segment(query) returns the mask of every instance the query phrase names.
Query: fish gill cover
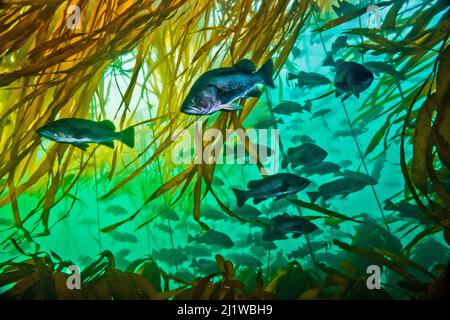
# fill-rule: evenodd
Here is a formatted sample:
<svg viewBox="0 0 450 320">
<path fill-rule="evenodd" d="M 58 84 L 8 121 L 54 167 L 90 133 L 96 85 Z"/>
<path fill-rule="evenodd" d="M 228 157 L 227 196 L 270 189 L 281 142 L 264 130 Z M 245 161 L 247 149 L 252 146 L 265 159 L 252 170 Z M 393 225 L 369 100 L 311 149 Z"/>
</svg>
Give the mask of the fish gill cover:
<svg viewBox="0 0 450 320">
<path fill-rule="evenodd" d="M 312 1 L 308 0 L 124 1 L 4 1 L 0 5 L 0 259 L 0 297 L 14 299 L 441 299 L 449 296 L 450 192 L 450 87 L 449 10 L 447 1 Z"/>
</svg>

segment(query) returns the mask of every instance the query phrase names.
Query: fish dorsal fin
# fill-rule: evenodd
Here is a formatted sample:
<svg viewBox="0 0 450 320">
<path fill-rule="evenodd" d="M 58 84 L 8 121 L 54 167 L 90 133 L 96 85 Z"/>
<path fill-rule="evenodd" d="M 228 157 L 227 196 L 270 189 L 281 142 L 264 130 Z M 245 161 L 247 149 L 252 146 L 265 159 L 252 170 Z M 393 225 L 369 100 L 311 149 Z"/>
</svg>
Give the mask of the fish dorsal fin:
<svg viewBox="0 0 450 320">
<path fill-rule="evenodd" d="M 295 151 L 297 149 L 290 147 L 292 148 L 288 148 L 287 153 L 288 156 L 292 155 Z"/>
<path fill-rule="evenodd" d="M 253 180 L 248 182 L 247 187 L 249 189 L 257 188 L 258 187 L 264 184 L 265 183 L 264 179 L 260 179 L 262 180 Z"/>
<path fill-rule="evenodd" d="M 241 60 L 234 65 L 233 68 L 238 69 L 244 72 L 250 73 L 254 73 L 256 71 L 256 67 L 254 63 L 250 60 L 248 59 L 244 59 L 242 60 Z"/>
<path fill-rule="evenodd" d="M 97 123 L 104 128 L 109 129 L 113 131 L 115 131 L 115 126 L 113 122 L 109 120 L 104 120 Z"/>
</svg>

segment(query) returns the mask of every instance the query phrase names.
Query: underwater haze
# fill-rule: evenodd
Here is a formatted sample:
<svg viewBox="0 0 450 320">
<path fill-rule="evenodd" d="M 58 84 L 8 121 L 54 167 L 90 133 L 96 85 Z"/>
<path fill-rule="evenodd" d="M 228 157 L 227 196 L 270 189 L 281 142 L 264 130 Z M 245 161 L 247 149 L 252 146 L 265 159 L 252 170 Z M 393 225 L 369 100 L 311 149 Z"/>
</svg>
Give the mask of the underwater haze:
<svg viewBox="0 0 450 320">
<path fill-rule="evenodd" d="M 354 1 L 266 0 L 218 1 L 80 1 L 75 5 L 68 1 L 18 3 L 6 0 L 0 7 L 0 297 L 8 299 L 444 299 L 449 296 L 450 260 L 450 88 L 449 9 L 447 1 L 432 0 Z"/>
</svg>

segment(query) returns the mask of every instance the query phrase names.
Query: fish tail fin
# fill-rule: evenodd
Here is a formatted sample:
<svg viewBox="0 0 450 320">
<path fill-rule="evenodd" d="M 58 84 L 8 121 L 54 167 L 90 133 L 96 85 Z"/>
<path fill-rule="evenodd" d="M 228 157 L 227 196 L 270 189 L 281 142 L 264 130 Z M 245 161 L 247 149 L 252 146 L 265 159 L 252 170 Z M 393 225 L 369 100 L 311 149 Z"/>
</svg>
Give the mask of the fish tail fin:
<svg viewBox="0 0 450 320">
<path fill-rule="evenodd" d="M 237 188 L 232 188 L 236 198 L 237 204 L 238 207 L 242 207 L 248 199 L 249 197 L 248 191 L 244 190 L 236 189 Z"/>
<path fill-rule="evenodd" d="M 275 86 L 274 81 L 273 83 L 274 68 L 272 59 L 269 59 L 257 72 L 262 78 L 264 82 L 266 85 L 271 87 L 274 88 Z"/>
<path fill-rule="evenodd" d="M 135 137 L 134 127 L 130 127 L 118 133 L 119 135 L 119 139 L 124 143 L 131 148 L 135 147 L 134 146 L 134 135 Z"/>
<path fill-rule="evenodd" d="M 305 103 L 305 106 L 304 107 L 307 112 L 311 113 L 312 111 L 312 104 L 310 103 Z"/>
<path fill-rule="evenodd" d="M 385 204 L 383 208 L 383 209 L 388 210 L 394 206 L 393 202 L 390 199 L 386 199 L 384 202 Z"/>
<path fill-rule="evenodd" d="M 307 192 L 308 197 L 309 197 L 311 202 L 314 203 L 315 203 L 317 199 L 318 199 L 320 195 L 319 192 Z"/>
<path fill-rule="evenodd" d="M 322 64 L 324 66 L 335 66 L 336 63 L 335 62 L 333 58 L 333 54 L 331 52 L 327 52 L 326 57 L 323 61 Z"/>
<path fill-rule="evenodd" d="M 287 76 L 287 80 L 293 80 L 298 78 L 298 76 L 292 73 L 288 73 Z"/>
<path fill-rule="evenodd" d="M 281 167 L 283 169 L 285 169 L 287 166 L 289 162 L 289 160 L 287 156 L 285 155 L 284 155 L 282 160 Z"/>
</svg>

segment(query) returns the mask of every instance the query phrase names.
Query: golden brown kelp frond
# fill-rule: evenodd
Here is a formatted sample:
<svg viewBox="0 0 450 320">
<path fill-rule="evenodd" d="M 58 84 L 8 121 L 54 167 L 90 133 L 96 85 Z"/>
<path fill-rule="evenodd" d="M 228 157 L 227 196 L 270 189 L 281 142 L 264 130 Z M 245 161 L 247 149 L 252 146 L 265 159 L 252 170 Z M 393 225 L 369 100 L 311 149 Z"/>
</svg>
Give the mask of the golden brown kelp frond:
<svg viewBox="0 0 450 320">
<path fill-rule="evenodd" d="M 103 251 L 97 260 L 78 273 L 80 277 L 80 288 L 73 290 L 69 289 L 67 283 L 74 283 L 69 278 L 70 274 L 62 271 L 74 264 L 70 261 L 65 261 L 54 252 L 31 255 L 28 259 L 20 261 L 8 261 L 0 264 L 0 288 L 11 286 L 0 295 L 3 299 L 27 299 L 88 300 L 92 299 L 117 300 L 139 300 L 194 299 L 253 299 L 274 299 L 274 294 L 270 292 L 276 289 L 278 283 L 287 272 L 282 271 L 268 284 L 264 287 L 261 270 L 253 281 L 256 282 L 256 289 L 252 291 L 246 291 L 242 281 L 235 279 L 235 269 L 231 261 L 226 260 L 220 255 L 216 256 L 219 272 L 202 278 L 198 278 L 192 282 L 183 280 L 162 271 L 153 259 L 147 257 L 132 262 L 124 272 L 115 267 L 115 259 L 111 251 Z M 183 285 L 175 289 L 169 290 L 169 279 Z"/>
<path fill-rule="evenodd" d="M 1 60 L 0 69 L 0 121 L 2 130 L 0 159 L 0 177 L 8 177 L 2 183 L 2 188 L 8 187 L 8 194 L 2 194 L 0 201 L 2 206 L 10 204 L 13 212 L 16 226 L 21 227 L 22 223 L 19 211 L 18 199 L 23 192 L 29 192 L 32 185 L 45 200 L 43 219 L 45 230 L 49 211 L 55 205 L 55 194 L 61 191 L 59 187 L 66 171 L 78 168 L 77 159 L 81 159 L 79 151 L 74 151 L 66 145 L 55 145 L 46 151 L 46 156 L 42 157 L 36 129 L 58 117 L 87 117 L 91 100 L 107 66 L 122 54 L 131 50 L 154 29 L 171 16 L 182 5 L 183 1 L 158 2 L 144 1 L 82 1 L 78 3 L 81 15 L 80 30 L 71 30 L 68 26 L 68 15 L 66 11 L 71 1 L 31 2 L 20 3 L 6 1 L 1 8 L 0 53 Z M 44 187 L 49 182 L 49 188 Z"/>
</svg>

